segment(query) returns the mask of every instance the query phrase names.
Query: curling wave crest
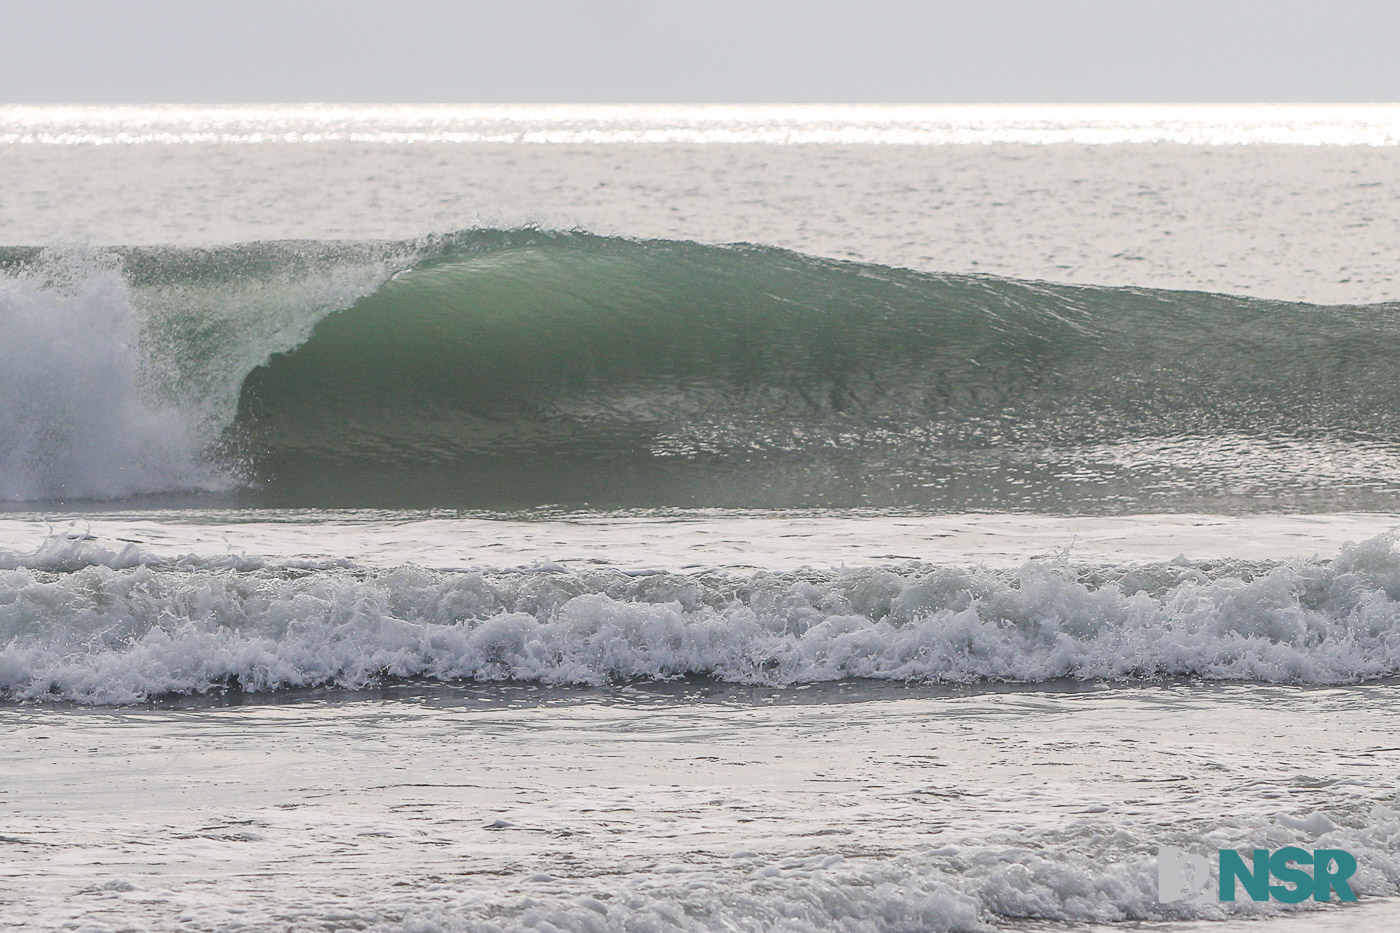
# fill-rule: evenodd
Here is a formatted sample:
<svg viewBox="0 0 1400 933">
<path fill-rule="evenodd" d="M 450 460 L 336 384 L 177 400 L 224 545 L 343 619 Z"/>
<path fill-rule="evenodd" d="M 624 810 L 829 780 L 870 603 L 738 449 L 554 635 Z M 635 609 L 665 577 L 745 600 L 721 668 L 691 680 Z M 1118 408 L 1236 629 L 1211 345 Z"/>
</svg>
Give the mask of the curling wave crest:
<svg viewBox="0 0 1400 933">
<path fill-rule="evenodd" d="M 524 509 L 547 503 L 569 507 L 889 508 L 1119 513 L 1154 511 L 1387 511 L 1400 488 L 1400 320 L 1393 305 L 1320 306 L 1196 293 L 1032 283 L 985 276 L 939 275 L 805 256 L 761 245 L 719 246 L 524 229 L 474 230 L 405 243 L 260 242 L 211 249 L 125 248 L 81 256 L 22 249 L 0 250 L 0 324 L 6 335 L 0 379 L 0 418 L 20 419 L 0 434 L 0 497 L 16 500 L 103 498 L 238 486 L 240 503 L 279 507 Z"/>
</svg>

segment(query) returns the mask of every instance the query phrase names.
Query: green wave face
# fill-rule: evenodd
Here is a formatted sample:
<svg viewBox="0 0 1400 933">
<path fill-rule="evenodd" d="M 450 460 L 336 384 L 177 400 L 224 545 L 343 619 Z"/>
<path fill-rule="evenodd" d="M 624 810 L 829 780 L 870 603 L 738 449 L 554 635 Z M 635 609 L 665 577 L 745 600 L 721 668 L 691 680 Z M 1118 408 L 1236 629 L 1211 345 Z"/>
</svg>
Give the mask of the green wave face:
<svg viewBox="0 0 1400 933">
<path fill-rule="evenodd" d="M 1323 307 L 1183 292 L 1045 285 L 988 277 L 935 275 L 803 256 L 774 248 L 635 240 L 571 233 L 476 230 L 410 243 L 273 242 L 204 249 L 0 250 L 0 500 L 35 501 L 227 490 L 231 474 L 248 504 L 326 507 L 811 507 L 1075 511 L 1391 509 L 1400 490 L 1400 332 L 1395 306 Z"/>
<path fill-rule="evenodd" d="M 274 505 L 523 508 L 542 505 L 605 507 L 853 507 L 1077 511 L 1373 507 L 1400 490 L 1400 474 L 1391 465 L 1400 449 L 1400 330 L 1393 306 L 1321 307 L 1195 293 L 1043 285 L 986 277 L 942 276 L 806 257 L 773 248 L 630 240 L 575 233 L 480 231 L 437 240 L 375 291 L 317 322 L 305 340 L 248 373 L 224 447 L 238 451 L 263 501 Z"/>
</svg>

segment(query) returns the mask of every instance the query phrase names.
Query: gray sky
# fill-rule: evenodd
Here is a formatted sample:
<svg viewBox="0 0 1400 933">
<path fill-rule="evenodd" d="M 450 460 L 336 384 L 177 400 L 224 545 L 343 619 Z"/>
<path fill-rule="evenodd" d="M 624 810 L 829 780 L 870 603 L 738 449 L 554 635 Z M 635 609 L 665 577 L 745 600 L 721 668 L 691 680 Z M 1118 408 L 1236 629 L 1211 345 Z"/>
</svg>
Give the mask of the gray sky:
<svg viewBox="0 0 1400 933">
<path fill-rule="evenodd" d="M 1338 0 L 931 0 L 687 0 L 491 0 L 0 0 L 0 100 L 7 102 L 519 102 L 1388 101 L 1400 100 L 1400 69 L 1393 46 L 1400 31 L 1400 3 Z"/>
</svg>

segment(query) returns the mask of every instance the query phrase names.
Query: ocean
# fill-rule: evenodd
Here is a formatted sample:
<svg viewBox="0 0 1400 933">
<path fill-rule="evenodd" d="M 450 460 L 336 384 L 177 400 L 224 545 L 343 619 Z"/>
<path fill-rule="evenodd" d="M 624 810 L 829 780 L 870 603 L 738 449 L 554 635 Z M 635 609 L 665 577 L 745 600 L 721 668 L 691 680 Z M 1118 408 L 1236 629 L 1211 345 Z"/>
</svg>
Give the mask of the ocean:
<svg viewBox="0 0 1400 933">
<path fill-rule="evenodd" d="M 286 106 L 0 107 L 0 927 L 41 931 L 627 931 L 1388 931 L 1400 917 L 1400 265 L 1400 105 Z M 1278 849 L 1349 853 L 1353 901 L 1173 896 L 1161 854 Z"/>
</svg>

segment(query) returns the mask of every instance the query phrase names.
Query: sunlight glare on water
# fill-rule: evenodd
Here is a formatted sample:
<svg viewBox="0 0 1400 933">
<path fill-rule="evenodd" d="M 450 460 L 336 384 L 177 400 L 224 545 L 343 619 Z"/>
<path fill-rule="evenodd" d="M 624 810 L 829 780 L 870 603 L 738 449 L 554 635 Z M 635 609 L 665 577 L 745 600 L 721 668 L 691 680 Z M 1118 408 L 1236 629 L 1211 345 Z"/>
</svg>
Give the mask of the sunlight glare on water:
<svg viewBox="0 0 1400 933">
<path fill-rule="evenodd" d="M 73 145 L 327 143 L 741 144 L 926 145 L 1051 144 L 1108 145 L 1159 143 L 1187 145 L 1400 146 L 1400 104 L 1210 104 L 672 105 L 471 104 L 467 105 L 295 105 L 241 106 L 0 106 L 0 144 Z"/>
</svg>

